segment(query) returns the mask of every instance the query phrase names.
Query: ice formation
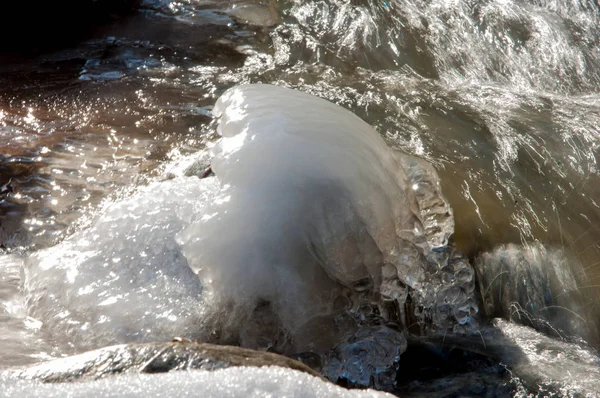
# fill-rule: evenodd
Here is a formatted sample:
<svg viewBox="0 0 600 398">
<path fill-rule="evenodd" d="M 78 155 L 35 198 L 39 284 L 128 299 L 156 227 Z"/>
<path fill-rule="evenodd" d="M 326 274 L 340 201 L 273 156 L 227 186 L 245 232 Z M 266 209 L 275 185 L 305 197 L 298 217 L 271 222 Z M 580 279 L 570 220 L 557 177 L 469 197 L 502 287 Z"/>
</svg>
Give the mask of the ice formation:
<svg viewBox="0 0 600 398">
<path fill-rule="evenodd" d="M 217 131 L 222 137 L 212 149 L 212 168 L 216 177 L 200 179 L 192 175 L 152 184 L 131 197 L 108 207 L 90 227 L 55 247 L 34 254 L 27 263 L 25 282 L 31 314 L 43 321 L 56 338 L 89 348 L 113 343 L 162 339 L 176 335 L 287 353 L 311 352 L 323 355 L 324 371 L 334 378 L 343 377 L 361 385 L 364 371 L 383 377 L 397 364 L 405 343 L 400 328 L 416 322 L 425 333 L 455 331 L 471 325 L 477 310 L 473 297 L 473 271 L 467 260 L 447 243 L 453 231 L 452 211 L 441 193 L 435 170 L 423 161 L 393 152 L 371 127 L 348 110 L 308 94 L 272 85 L 246 85 L 231 88 L 218 100 L 213 112 L 219 119 Z M 363 364 L 351 372 L 352 361 Z M 390 352 L 381 358 L 378 352 Z"/>
<path fill-rule="evenodd" d="M 425 323 L 431 318 L 430 326 L 444 329 L 468 322 L 477 309 L 471 298 L 473 287 L 473 271 L 466 259 L 446 245 L 454 227 L 451 208 L 441 193 L 436 171 L 425 162 L 393 152 L 371 127 L 352 113 L 332 103 L 301 92 L 270 85 L 246 85 L 231 89 L 218 100 L 213 113 L 219 118 L 218 133 L 223 137 L 214 150 L 213 169 L 223 185 L 222 197 L 227 200 L 215 204 L 208 213 L 216 215 L 205 222 L 191 224 L 179 237 L 192 269 L 212 274 L 210 279 L 226 277 L 241 280 L 240 275 L 252 274 L 231 296 L 239 303 L 252 302 L 246 292 L 260 292 L 264 299 L 273 303 L 287 330 L 295 330 L 309 318 L 330 312 L 330 297 L 322 297 L 325 286 L 320 286 L 323 271 L 334 281 L 364 299 L 366 304 L 380 297 L 402 308 L 410 288 L 421 319 Z M 227 264 L 227 269 L 205 266 L 218 261 Z M 224 237 L 247 244 L 229 245 Z M 219 288 L 233 285 L 228 279 L 218 284 Z M 236 223 L 245 227 L 234 232 L 230 226 Z M 379 300 L 377 312 L 386 312 Z M 225 244 L 227 248 L 213 249 Z"/>
</svg>

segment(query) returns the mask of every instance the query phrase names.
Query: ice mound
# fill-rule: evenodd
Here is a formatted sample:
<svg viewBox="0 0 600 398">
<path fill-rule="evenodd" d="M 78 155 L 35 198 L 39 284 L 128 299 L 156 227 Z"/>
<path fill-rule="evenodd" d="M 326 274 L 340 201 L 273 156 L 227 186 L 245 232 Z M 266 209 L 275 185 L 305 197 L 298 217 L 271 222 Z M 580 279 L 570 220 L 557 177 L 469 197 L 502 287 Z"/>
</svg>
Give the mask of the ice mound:
<svg viewBox="0 0 600 398">
<path fill-rule="evenodd" d="M 344 378 L 361 385 L 372 378 L 379 387 L 393 381 L 394 370 L 406 343 L 401 331 L 407 325 L 418 325 L 423 333 L 444 333 L 470 327 L 476 312 L 473 271 L 466 258 L 447 244 L 454 227 L 452 212 L 441 192 L 437 173 L 427 162 L 392 151 L 371 127 L 349 111 L 306 93 L 269 85 L 246 85 L 232 88 L 218 100 L 214 110 L 221 139 L 213 146 L 211 164 L 215 177 L 200 179 L 188 172 L 169 181 L 155 182 L 127 199 L 108 206 L 88 228 L 57 246 L 31 255 L 25 268 L 25 283 L 31 315 L 43 321 L 55 340 L 78 347 L 93 348 L 110 344 L 164 339 L 179 336 L 289 354 L 311 352 L 321 356 L 323 372 L 333 379 Z"/>
<path fill-rule="evenodd" d="M 150 396 L 183 397 L 195 396 L 200 397 L 236 398 L 257 397 L 301 397 L 377 398 L 393 397 L 392 395 L 371 390 L 348 390 L 298 371 L 277 367 L 250 368 L 239 367 L 212 371 L 175 372 L 159 374 L 145 374 L 121 375 L 101 380 L 75 383 L 43 384 L 30 381 L 16 380 L 0 377 L 0 388 L 5 396 L 18 396 L 56 398 L 69 396 L 102 398 L 117 397 L 146 397 Z"/>
<path fill-rule="evenodd" d="M 445 330 L 469 323 L 477 310 L 473 299 L 473 271 L 467 260 L 446 245 L 454 227 L 451 209 L 441 192 L 436 171 L 425 162 L 393 152 L 374 129 L 352 113 L 332 103 L 301 92 L 270 85 L 244 85 L 228 90 L 217 102 L 213 113 L 219 118 L 218 133 L 223 137 L 213 150 L 212 168 L 222 184 L 221 198 L 206 210 L 211 216 L 193 223 L 178 236 L 192 268 L 221 291 L 227 286 L 234 307 L 255 306 L 257 301 L 268 302 L 286 330 L 296 337 L 311 318 L 328 316 L 336 311 L 331 305 L 351 298 L 347 309 L 356 314 L 361 310 L 379 314 L 384 320 L 399 320 L 388 312 L 403 311 L 406 298 L 410 293 L 418 321 L 428 328 Z M 396 309 L 385 308 L 384 302 L 393 302 Z M 235 320 L 246 322 L 242 314 Z"/>
</svg>

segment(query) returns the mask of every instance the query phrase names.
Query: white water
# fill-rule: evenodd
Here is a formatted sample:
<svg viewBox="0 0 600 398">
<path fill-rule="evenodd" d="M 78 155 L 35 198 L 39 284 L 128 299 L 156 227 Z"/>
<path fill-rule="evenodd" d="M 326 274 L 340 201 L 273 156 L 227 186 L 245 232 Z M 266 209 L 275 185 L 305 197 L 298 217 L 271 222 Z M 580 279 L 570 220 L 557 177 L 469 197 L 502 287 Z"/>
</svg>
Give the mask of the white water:
<svg viewBox="0 0 600 398">
<path fill-rule="evenodd" d="M 527 325 L 559 339 L 572 338 L 594 341 L 598 336 L 594 323 L 584 317 L 587 304 L 584 295 L 579 291 L 576 274 L 578 262 L 562 251 L 537 244 L 523 245 L 500 245 L 492 252 L 482 253 L 475 265 L 479 275 L 478 279 L 484 302 L 484 309 L 489 317 L 501 317 L 517 323 Z"/>
</svg>

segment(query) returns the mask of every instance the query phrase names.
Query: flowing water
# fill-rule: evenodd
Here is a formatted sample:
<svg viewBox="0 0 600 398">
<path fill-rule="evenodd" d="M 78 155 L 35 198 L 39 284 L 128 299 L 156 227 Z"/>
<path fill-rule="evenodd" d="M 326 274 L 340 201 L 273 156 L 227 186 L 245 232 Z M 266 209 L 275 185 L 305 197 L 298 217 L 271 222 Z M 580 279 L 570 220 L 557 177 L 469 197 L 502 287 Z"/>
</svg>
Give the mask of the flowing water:
<svg viewBox="0 0 600 398">
<path fill-rule="evenodd" d="M 202 188 L 183 182 L 184 174 L 202 174 L 209 164 L 209 152 L 218 140 L 212 111 L 217 98 L 232 86 L 247 83 L 268 83 L 289 87 L 321 97 L 350 110 L 372 126 L 404 159 L 424 159 L 436 169 L 443 194 L 453 210 L 454 233 L 449 244 L 468 257 L 477 275 L 477 289 L 465 290 L 478 302 L 469 307 L 478 320 L 470 320 L 486 345 L 486 320 L 500 316 L 533 328 L 556 339 L 557 351 L 570 358 L 585 349 L 588 367 L 576 368 L 575 360 L 563 362 L 582 379 L 599 370 L 594 349 L 600 348 L 600 230 L 600 172 L 597 166 L 600 118 L 600 8 L 595 1 L 445 1 L 298 0 L 272 1 L 146 0 L 138 13 L 103 28 L 83 44 L 32 59 L 6 61 L 0 68 L 0 185 L 11 179 L 14 192 L 1 196 L 0 207 L 0 359 L 2 366 L 21 365 L 115 342 L 149 340 L 154 336 L 195 335 L 193 320 L 204 316 L 198 304 L 204 288 L 190 271 L 172 272 L 175 282 L 153 285 L 128 297 L 127 284 L 116 283 L 97 293 L 101 303 L 53 294 L 51 281 L 59 278 L 30 266 L 66 258 L 87 262 L 86 255 L 119 241 L 118 231 L 165 226 L 153 235 L 164 246 L 150 254 L 149 269 L 161 271 L 160 264 L 192 264 L 203 255 L 176 248 L 191 237 L 174 237 L 183 227 L 176 223 L 214 201 L 204 186 L 216 183 L 211 179 L 202 180 Z M 363 336 L 359 330 L 350 346 L 340 346 L 324 360 L 335 373 L 362 384 L 343 364 L 357 350 L 383 332 L 384 347 L 396 347 L 401 358 L 407 358 L 406 341 L 397 331 L 354 319 L 351 328 L 378 329 Z M 264 313 L 265 324 L 251 325 L 235 341 L 291 353 L 286 337 L 278 336 L 268 303 L 253 310 Z M 430 318 L 417 306 L 398 306 L 409 310 L 395 326 L 411 334 L 436 339 L 428 327 L 416 327 Z M 523 350 L 529 361 L 543 363 L 549 380 L 558 380 L 559 390 L 572 388 L 552 368 L 547 351 Z M 544 338 L 504 324 L 500 329 L 519 347 Z M 22 278 L 29 273 L 46 292 L 44 305 L 22 290 Z M 113 256 L 118 279 L 125 280 L 137 260 Z M 141 308 L 150 303 L 165 310 L 145 317 Z M 126 301 L 132 312 L 116 312 L 109 304 Z M 285 218 L 270 225 L 281 229 L 298 219 Z M 268 330 L 272 337 L 257 340 L 253 330 Z M 229 256 L 227 245 L 236 245 L 233 230 L 222 251 Z M 127 324 L 138 310 L 143 324 Z M 394 354 L 382 367 L 398 366 Z M 182 203 L 174 214 L 163 208 Z M 51 308 L 45 320 L 38 307 Z M 92 317 L 97 322 L 86 326 L 81 320 Z M 534 378 L 545 389 L 554 384 Z M 600 392 L 592 381 L 584 389 Z M 307 110 L 304 116 L 308 122 L 316 116 Z M 95 230 L 102 238 L 92 245 Z M 376 360 L 367 363 L 380 373 Z M 75 309 L 66 305 L 71 299 L 78 303 Z M 416 170 L 430 170 L 418 161 Z M 138 278 L 153 278 L 152 270 Z M 271 174 L 263 167 L 255 173 Z M 128 213 L 132 222 L 120 220 Z M 409 160 L 401 166 L 410 171 Z"/>
</svg>

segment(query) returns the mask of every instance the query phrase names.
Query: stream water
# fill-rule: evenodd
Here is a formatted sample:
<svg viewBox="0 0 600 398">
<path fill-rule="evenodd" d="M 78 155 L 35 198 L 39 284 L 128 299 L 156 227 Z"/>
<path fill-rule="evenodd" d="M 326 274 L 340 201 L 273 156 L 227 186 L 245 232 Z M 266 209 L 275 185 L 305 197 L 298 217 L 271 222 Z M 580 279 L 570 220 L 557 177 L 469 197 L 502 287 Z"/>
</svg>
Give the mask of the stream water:
<svg viewBox="0 0 600 398">
<path fill-rule="evenodd" d="M 596 1 L 574 0 L 539 1 L 365 0 L 287 0 L 275 1 L 145 0 L 137 13 L 107 25 L 77 46 L 30 58 L 5 60 L 0 66 L 0 185 L 11 181 L 13 192 L 0 195 L 0 367 L 27 364 L 117 342 L 145 341 L 177 334 L 271 349 L 288 354 L 317 350 L 326 369 L 359 385 L 374 385 L 344 367 L 363 343 L 380 357 L 399 350 L 402 393 L 438 394 L 448 373 L 477 374 L 480 380 L 496 377 L 510 387 L 496 394 L 524 394 L 524 390 L 599 394 L 600 306 L 600 172 L 598 166 L 600 110 L 600 8 Z M 198 302 L 204 288 L 192 273 L 201 271 L 200 258 L 218 264 L 220 253 L 189 250 L 191 238 L 204 232 L 191 227 L 176 238 L 188 213 L 199 212 L 215 200 L 211 177 L 196 185 L 183 182 L 191 174 L 202 174 L 219 139 L 213 114 L 214 102 L 230 87 L 249 83 L 268 83 L 306 92 L 347 109 L 373 127 L 388 146 L 405 159 L 416 159 L 421 171 L 435 168 L 443 195 L 452 209 L 454 229 L 449 245 L 469 267 L 475 285 L 466 291 L 473 320 L 455 319 L 459 327 L 430 328 L 430 315 L 419 306 L 416 292 L 397 306 L 408 313 L 394 317 L 397 329 L 380 329 L 381 323 L 353 319 L 354 343 L 325 354 L 337 337 L 317 347 L 308 344 L 319 332 L 293 338 L 294 347 L 272 330 L 271 307 L 256 305 L 254 316 L 265 316 L 265 324 L 248 326 L 240 338 L 207 336 L 197 331 L 192 320 L 205 317 Z M 124 284 L 115 284 L 86 301 L 70 291 L 52 292 L 62 276 L 47 272 L 49 262 L 89 264 L 83 246 L 94 252 L 115 244 L 124 235 L 147 227 L 159 246 L 148 265 L 189 263 L 188 276 L 178 272 L 172 284 L 148 284 L 149 301 L 128 295 Z M 402 367 L 422 351 L 433 361 L 443 361 L 451 369 L 429 377 L 439 381 L 417 384 Z M 489 364 L 477 370 L 481 352 L 489 349 L 525 383 L 519 384 Z M 430 347 L 445 339 L 449 329 L 464 359 L 458 360 L 445 352 L 437 356 Z M 225 236 L 221 256 L 244 256 L 226 248 L 242 238 L 217 226 L 213 236 Z M 519 347 L 526 362 L 542 364 L 526 371 L 513 352 L 491 345 L 488 338 Z M 118 276 L 125 280 L 133 265 L 145 260 L 113 256 Z M 329 269 L 326 273 L 351 290 L 357 281 Z M 300 220 L 284 217 L 268 226 L 284 230 Z M 134 310 L 119 314 L 103 310 L 120 301 Z M 145 317 L 141 308 L 149 302 L 165 311 Z M 364 367 L 390 378 L 371 357 Z M 367 345 L 383 332 L 383 352 Z M 97 274 L 90 270 L 82 286 L 92 286 Z M 395 372 L 395 356 L 379 362 Z M 292 318 L 303 312 L 284 305 L 284 311 Z M 568 378 L 557 371 L 560 361 L 572 373 Z M 333 113 L 338 126 L 352 121 Z M 351 305 L 353 314 L 374 309 Z M 137 312 L 143 323 L 127 324 Z M 88 245 L 95 233 L 101 237 L 96 246 Z M 314 112 L 305 112 L 307 123 L 317 118 Z M 495 317 L 512 322 L 489 324 Z M 480 334 L 481 343 L 464 333 Z M 151 225 L 167 226 L 158 234 Z M 441 309 L 445 303 L 421 305 Z M 254 173 L 271 174 L 260 167 Z M 318 175 L 318 167 L 305 169 Z M 95 324 L 80 321 L 92 317 Z"/>
</svg>

